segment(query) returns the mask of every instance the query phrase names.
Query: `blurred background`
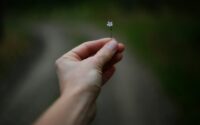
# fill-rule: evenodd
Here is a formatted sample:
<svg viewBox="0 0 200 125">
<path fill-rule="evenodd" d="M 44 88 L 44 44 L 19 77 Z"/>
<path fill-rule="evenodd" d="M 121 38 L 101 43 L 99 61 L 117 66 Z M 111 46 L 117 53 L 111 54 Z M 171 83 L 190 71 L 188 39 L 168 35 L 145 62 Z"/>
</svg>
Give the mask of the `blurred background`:
<svg viewBox="0 0 200 125">
<path fill-rule="evenodd" d="M 33 123 L 59 96 L 58 82 L 55 71 L 54 63 L 57 58 L 75 46 L 85 41 L 97 39 L 104 37 L 109 37 L 110 33 L 106 25 L 107 20 L 112 20 L 114 24 L 113 31 L 113 36 L 119 41 L 126 45 L 126 50 L 123 61 L 117 65 L 117 71 L 114 76 L 104 88 L 98 99 L 98 109 L 96 118 L 91 125 L 187 125 L 200 124 L 200 57 L 199 59 L 200 46 L 199 42 L 200 36 L 200 2 L 195 0 L 188 1 L 184 0 L 101 0 L 90 1 L 86 0 L 9 0 L 5 0 L 0 2 L 0 94 L 0 125 L 27 125 Z"/>
</svg>

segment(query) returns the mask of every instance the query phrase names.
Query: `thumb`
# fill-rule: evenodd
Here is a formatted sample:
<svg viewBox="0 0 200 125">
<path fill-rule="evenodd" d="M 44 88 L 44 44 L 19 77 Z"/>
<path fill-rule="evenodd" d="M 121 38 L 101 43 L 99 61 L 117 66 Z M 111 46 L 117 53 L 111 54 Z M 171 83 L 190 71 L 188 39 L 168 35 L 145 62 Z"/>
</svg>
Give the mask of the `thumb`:
<svg viewBox="0 0 200 125">
<path fill-rule="evenodd" d="M 106 44 L 98 51 L 94 57 L 97 65 L 100 67 L 103 67 L 106 63 L 110 61 L 116 52 L 118 48 L 118 42 L 117 44 L 116 40 L 112 39 L 111 41 Z"/>
</svg>

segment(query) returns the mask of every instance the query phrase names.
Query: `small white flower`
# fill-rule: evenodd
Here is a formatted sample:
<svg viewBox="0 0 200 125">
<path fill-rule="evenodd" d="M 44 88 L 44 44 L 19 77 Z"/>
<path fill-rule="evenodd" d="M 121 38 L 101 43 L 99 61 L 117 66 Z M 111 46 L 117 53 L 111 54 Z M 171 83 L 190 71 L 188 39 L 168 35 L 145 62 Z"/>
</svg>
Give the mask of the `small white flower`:
<svg viewBox="0 0 200 125">
<path fill-rule="evenodd" d="M 108 21 L 107 24 L 108 27 L 112 27 L 113 26 L 113 22 L 112 21 Z"/>
</svg>

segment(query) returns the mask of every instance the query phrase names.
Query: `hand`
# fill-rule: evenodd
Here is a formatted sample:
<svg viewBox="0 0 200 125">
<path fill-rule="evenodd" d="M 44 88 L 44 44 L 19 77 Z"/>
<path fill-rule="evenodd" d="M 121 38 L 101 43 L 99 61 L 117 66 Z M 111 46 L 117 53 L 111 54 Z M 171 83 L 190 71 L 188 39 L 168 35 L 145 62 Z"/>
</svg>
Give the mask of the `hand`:
<svg viewBox="0 0 200 125">
<path fill-rule="evenodd" d="M 86 42 L 68 52 L 61 57 L 56 61 L 57 71 L 58 76 L 61 90 L 61 94 L 68 90 L 70 90 L 83 89 L 88 91 L 92 90 L 97 89 L 97 91 L 104 85 L 106 81 L 108 81 L 115 71 L 115 69 L 114 64 L 121 60 L 122 58 L 122 53 L 124 49 L 124 45 L 120 43 L 117 43 L 115 39 L 107 38 L 103 38 L 105 39 L 102 39 Z"/>
<path fill-rule="evenodd" d="M 122 59 L 122 53 L 124 49 L 124 45 L 116 42 L 114 39 L 108 38 L 97 40 L 84 43 L 65 54 L 56 61 L 57 71 L 58 76 L 61 90 L 61 96 L 55 102 L 38 120 L 34 125 L 86 125 L 94 118 L 95 110 L 95 106 L 96 98 L 102 87 L 110 78 L 113 74 L 115 70 L 115 64 Z"/>
</svg>

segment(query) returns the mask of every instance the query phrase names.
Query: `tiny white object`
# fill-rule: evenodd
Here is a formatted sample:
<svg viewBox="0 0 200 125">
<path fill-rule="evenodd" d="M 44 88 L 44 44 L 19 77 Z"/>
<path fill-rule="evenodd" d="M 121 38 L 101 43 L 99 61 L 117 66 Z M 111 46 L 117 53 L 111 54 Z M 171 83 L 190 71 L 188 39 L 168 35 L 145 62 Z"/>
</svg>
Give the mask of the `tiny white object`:
<svg viewBox="0 0 200 125">
<path fill-rule="evenodd" d="M 113 22 L 112 21 L 108 21 L 107 24 L 108 27 L 112 27 L 113 26 Z"/>
</svg>

